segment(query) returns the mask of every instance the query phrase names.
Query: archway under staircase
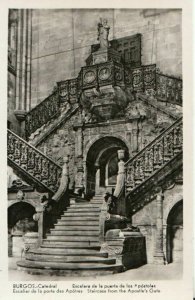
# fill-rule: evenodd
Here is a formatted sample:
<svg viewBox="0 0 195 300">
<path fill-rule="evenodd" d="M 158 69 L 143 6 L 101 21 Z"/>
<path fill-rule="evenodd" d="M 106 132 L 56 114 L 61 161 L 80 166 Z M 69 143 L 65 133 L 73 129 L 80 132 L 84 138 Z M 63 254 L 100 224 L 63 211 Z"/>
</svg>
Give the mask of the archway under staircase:
<svg viewBox="0 0 195 300">
<path fill-rule="evenodd" d="M 125 160 L 129 159 L 129 151 L 127 145 L 124 140 L 117 137 L 109 136 L 104 136 L 95 141 L 90 147 L 87 153 L 86 158 L 86 192 L 91 195 L 98 194 L 102 194 L 106 192 L 106 191 L 112 193 L 114 187 L 115 189 L 118 170 L 118 156 L 117 151 L 121 149 L 125 150 Z"/>
</svg>

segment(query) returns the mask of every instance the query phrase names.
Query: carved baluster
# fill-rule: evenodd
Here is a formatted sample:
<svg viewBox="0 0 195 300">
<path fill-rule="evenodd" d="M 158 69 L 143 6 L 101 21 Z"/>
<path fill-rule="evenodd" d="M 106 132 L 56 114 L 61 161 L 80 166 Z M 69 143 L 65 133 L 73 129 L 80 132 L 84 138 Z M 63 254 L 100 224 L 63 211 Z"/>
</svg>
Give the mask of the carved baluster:
<svg viewBox="0 0 195 300">
<path fill-rule="evenodd" d="M 52 187 L 52 188 L 55 187 L 57 180 L 56 172 L 56 168 L 52 163 L 50 164 L 49 165 L 49 172 L 48 185 Z"/>
<path fill-rule="evenodd" d="M 27 170 L 34 169 L 35 165 L 35 154 L 33 149 L 29 148 L 28 154 L 27 169 Z"/>
<path fill-rule="evenodd" d="M 48 161 L 46 159 L 42 159 L 42 166 L 41 179 L 44 184 L 47 184 L 48 182 L 49 172 Z"/>
<path fill-rule="evenodd" d="M 140 175 L 139 164 L 140 164 L 139 160 L 136 160 L 134 163 L 134 168 L 135 172 L 134 170 L 134 176 L 136 185 L 140 183 Z"/>
<path fill-rule="evenodd" d="M 14 156 L 11 154 L 14 154 L 14 138 L 12 134 L 10 133 L 8 133 L 8 143 L 7 141 L 8 146 L 7 144 L 8 150 L 8 154 L 11 158 L 12 157 Z"/>
<path fill-rule="evenodd" d="M 126 182 L 127 190 L 130 190 L 134 188 L 135 184 L 134 172 L 135 170 L 134 171 L 134 166 L 131 164 L 127 166 L 127 173 Z"/>
<path fill-rule="evenodd" d="M 144 155 L 140 157 L 140 177 L 141 181 L 143 181 L 145 176 L 145 159 Z"/>
<path fill-rule="evenodd" d="M 42 164 L 42 160 L 40 155 L 38 154 L 36 154 L 35 157 L 35 164 L 34 173 L 37 179 L 40 180 L 41 178 Z"/>
<path fill-rule="evenodd" d="M 159 161 L 159 148 L 157 143 L 155 146 L 154 144 L 154 169 L 158 169 Z"/>
<path fill-rule="evenodd" d="M 19 165 L 20 165 L 20 155 L 21 153 L 20 148 L 21 144 L 20 146 L 20 141 L 16 139 L 15 138 L 14 145 L 14 154 L 13 154 L 15 162 Z"/>
<path fill-rule="evenodd" d="M 170 159 L 173 155 L 173 134 L 169 132 L 164 138 L 164 160 L 165 162 L 170 160 Z"/>
<path fill-rule="evenodd" d="M 153 162 L 154 156 L 153 151 L 153 147 L 147 150 L 147 160 L 146 158 L 147 164 L 147 168 L 145 170 L 146 176 L 150 175 L 153 170 L 154 165 Z"/>
<path fill-rule="evenodd" d="M 174 153 L 179 153 L 177 152 L 181 151 L 182 147 L 182 129 L 180 125 L 178 125 L 174 130 Z"/>
<path fill-rule="evenodd" d="M 21 146 L 21 157 L 20 161 L 23 169 L 26 170 L 27 170 L 27 166 L 28 154 L 28 148 L 26 144 L 25 146 L 24 142 Z"/>
<path fill-rule="evenodd" d="M 164 152 L 163 151 L 164 147 L 163 143 L 163 139 L 160 139 L 162 140 L 158 142 L 159 154 L 159 165 L 162 165 L 164 161 L 163 160 Z"/>
</svg>

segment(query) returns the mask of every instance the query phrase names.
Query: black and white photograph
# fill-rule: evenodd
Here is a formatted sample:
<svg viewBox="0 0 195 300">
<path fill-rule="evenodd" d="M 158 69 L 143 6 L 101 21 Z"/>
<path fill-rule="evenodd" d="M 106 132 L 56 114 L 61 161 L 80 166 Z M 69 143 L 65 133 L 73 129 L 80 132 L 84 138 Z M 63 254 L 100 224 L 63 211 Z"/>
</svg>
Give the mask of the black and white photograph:
<svg viewBox="0 0 195 300">
<path fill-rule="evenodd" d="M 192 100 L 185 97 L 183 74 L 183 9 L 179 6 L 175 8 L 158 7 L 122 8 L 97 7 L 41 8 L 9 7 L 7 11 L 7 76 L 7 124 L 7 239 L 8 282 L 30 281 L 61 282 L 74 281 L 76 290 L 80 279 L 87 285 L 89 281 L 111 282 L 114 294 L 114 285 L 128 280 L 130 291 L 127 298 L 138 292 L 138 287 L 131 285 L 131 281 L 146 283 L 146 293 L 161 293 L 151 282 L 183 282 L 184 270 L 185 227 L 183 202 L 183 137 L 186 133 L 183 129 L 183 105 Z M 189 197 L 184 202 L 193 202 Z M 101 295 L 101 286 L 97 292 Z"/>
</svg>

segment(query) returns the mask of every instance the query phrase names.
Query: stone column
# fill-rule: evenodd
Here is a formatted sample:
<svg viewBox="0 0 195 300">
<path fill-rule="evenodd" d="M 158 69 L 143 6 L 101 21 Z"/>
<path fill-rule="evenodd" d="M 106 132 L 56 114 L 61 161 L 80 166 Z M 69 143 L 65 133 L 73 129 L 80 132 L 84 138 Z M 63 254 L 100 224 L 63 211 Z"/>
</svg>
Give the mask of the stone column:
<svg viewBox="0 0 195 300">
<path fill-rule="evenodd" d="M 95 182 L 95 190 L 96 194 L 98 194 L 100 187 L 100 166 L 98 165 L 94 166 L 96 167 Z"/>
<path fill-rule="evenodd" d="M 164 260 L 163 243 L 163 194 L 161 190 L 157 195 L 156 198 L 156 233 L 155 237 L 154 254 L 154 263 L 159 264 L 164 264 Z"/>
<path fill-rule="evenodd" d="M 77 130 L 77 138 L 75 148 L 76 146 L 75 153 L 76 151 L 77 165 L 77 169 L 75 179 L 75 193 L 79 193 L 80 190 L 83 190 L 84 186 L 83 181 L 84 172 L 83 163 L 83 130 L 81 125 Z"/>
<path fill-rule="evenodd" d="M 30 89 L 31 79 L 31 49 L 32 45 L 31 38 L 32 27 L 31 22 L 32 14 L 31 10 L 27 9 L 19 9 L 18 12 L 18 21 L 17 44 L 17 63 L 16 70 L 17 68 L 16 87 L 16 108 L 14 113 L 19 122 L 21 122 L 21 133 L 25 132 L 24 131 L 24 125 L 22 123 L 25 119 L 26 112 L 31 109 L 30 97 L 31 97 L 30 93 L 31 87 Z"/>
<path fill-rule="evenodd" d="M 137 152 L 138 150 L 138 132 L 137 127 L 136 129 L 132 129 L 132 152 Z"/>
</svg>

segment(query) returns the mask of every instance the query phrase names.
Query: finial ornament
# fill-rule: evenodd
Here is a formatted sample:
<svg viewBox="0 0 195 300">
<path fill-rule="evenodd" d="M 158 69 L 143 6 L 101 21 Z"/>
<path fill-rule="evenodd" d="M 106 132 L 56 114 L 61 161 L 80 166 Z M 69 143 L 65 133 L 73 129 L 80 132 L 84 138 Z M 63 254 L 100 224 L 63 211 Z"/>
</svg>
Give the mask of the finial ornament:
<svg viewBox="0 0 195 300">
<path fill-rule="evenodd" d="M 107 19 L 104 19 L 100 18 L 100 22 L 98 24 L 98 38 L 97 38 L 100 42 L 100 48 L 108 48 L 109 46 L 108 38 L 110 27 L 107 23 L 108 22 Z"/>
</svg>

